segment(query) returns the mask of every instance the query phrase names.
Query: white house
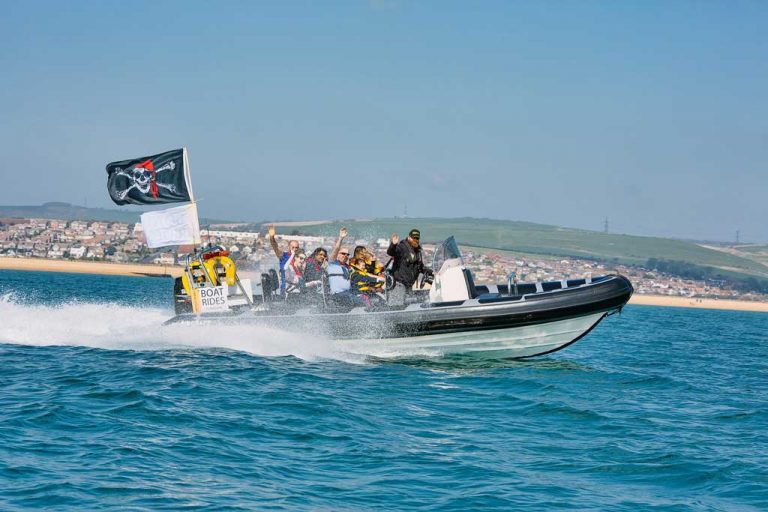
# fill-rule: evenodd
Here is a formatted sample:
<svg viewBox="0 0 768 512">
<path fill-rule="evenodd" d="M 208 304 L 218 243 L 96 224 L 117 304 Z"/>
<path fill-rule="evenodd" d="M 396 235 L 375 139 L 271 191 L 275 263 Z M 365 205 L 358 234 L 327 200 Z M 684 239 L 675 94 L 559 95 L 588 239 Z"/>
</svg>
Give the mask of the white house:
<svg viewBox="0 0 768 512">
<path fill-rule="evenodd" d="M 177 262 L 174 254 L 169 252 L 161 253 L 153 259 L 153 263 L 161 265 L 173 265 Z"/>
</svg>

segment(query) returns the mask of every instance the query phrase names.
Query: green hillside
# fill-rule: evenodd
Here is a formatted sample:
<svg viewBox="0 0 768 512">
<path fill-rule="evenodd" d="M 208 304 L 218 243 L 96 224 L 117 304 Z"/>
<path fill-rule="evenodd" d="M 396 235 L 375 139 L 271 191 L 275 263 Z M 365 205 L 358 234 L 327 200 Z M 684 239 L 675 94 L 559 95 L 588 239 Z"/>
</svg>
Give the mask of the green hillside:
<svg viewBox="0 0 768 512">
<path fill-rule="evenodd" d="M 737 255 L 757 262 L 764 265 L 768 266 L 768 245 L 764 244 L 753 244 L 749 245 L 740 245 L 732 247 L 731 252 Z"/>
<path fill-rule="evenodd" d="M 748 245 L 740 245 L 734 246 L 734 249 L 740 252 L 751 253 L 761 253 L 768 254 L 768 245 L 762 244 L 752 244 Z"/>
<path fill-rule="evenodd" d="M 453 234 L 459 243 L 472 246 L 532 253 L 602 260 L 628 264 L 644 264 L 651 258 L 684 261 L 692 264 L 713 267 L 734 272 L 763 277 L 768 277 L 768 267 L 754 260 L 703 247 L 692 242 L 661 238 L 611 234 L 523 222 L 468 218 L 450 219 L 423 218 L 417 219 L 404 219 L 394 218 L 335 222 L 321 225 L 293 226 L 282 231 L 289 232 L 296 230 L 306 233 L 334 235 L 342 224 L 350 230 L 351 236 L 365 238 L 387 238 L 393 231 L 403 238 L 412 227 L 419 227 L 424 242 L 437 242 Z"/>
</svg>

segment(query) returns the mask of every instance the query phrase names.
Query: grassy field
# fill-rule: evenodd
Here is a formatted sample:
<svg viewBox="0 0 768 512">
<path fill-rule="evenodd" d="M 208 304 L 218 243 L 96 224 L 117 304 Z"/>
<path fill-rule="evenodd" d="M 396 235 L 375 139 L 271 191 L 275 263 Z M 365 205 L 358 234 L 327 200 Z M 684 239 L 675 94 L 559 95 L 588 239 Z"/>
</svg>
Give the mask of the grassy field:
<svg viewBox="0 0 768 512">
<path fill-rule="evenodd" d="M 768 254 L 768 245 L 756 244 L 752 244 L 748 245 L 738 245 L 734 246 L 734 249 L 740 252 L 751 253 L 761 253 Z"/>
<path fill-rule="evenodd" d="M 755 245 L 742 245 L 734 246 L 732 252 L 739 256 L 752 260 L 767 267 L 768 267 L 768 245 L 762 244 L 764 245 L 753 244 Z"/>
<path fill-rule="evenodd" d="M 650 258 L 654 258 L 683 261 L 698 265 L 714 267 L 736 273 L 764 277 L 768 277 L 768 267 L 755 260 L 703 247 L 692 242 L 660 238 L 613 234 L 522 222 L 467 218 L 449 219 L 419 218 L 409 219 L 387 219 L 355 220 L 328 223 L 320 225 L 295 226 L 278 231 L 289 232 L 295 229 L 303 233 L 329 235 L 336 234 L 341 225 L 347 226 L 352 237 L 367 238 L 388 238 L 393 231 L 403 238 L 412 227 L 419 227 L 424 242 L 437 242 L 453 234 L 460 244 L 494 249 L 516 251 L 528 253 L 600 260 L 617 263 L 642 265 Z"/>
</svg>

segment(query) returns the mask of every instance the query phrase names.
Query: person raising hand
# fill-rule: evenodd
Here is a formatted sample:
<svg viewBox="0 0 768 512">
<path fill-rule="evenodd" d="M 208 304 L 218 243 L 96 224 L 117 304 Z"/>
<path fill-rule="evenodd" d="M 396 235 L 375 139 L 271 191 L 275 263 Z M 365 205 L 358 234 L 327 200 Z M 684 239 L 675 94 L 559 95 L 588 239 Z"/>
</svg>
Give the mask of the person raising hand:
<svg viewBox="0 0 768 512">
<path fill-rule="evenodd" d="M 338 260 L 339 253 L 342 247 L 342 243 L 348 234 L 346 227 L 341 227 L 339 231 L 339 235 L 333 247 L 331 252 L 329 261 L 333 262 Z M 348 257 L 348 250 L 344 252 L 346 252 Z M 346 264 L 346 257 L 344 263 L 342 264 Z"/>
<path fill-rule="evenodd" d="M 422 258 L 422 249 L 420 245 L 420 231 L 414 228 L 409 233 L 407 238 L 401 241 L 397 235 L 393 233 L 390 240 L 390 245 L 386 252 L 393 259 L 392 275 L 396 284 L 389 294 L 389 301 L 391 305 L 401 306 L 405 304 L 406 295 L 410 292 L 420 273 L 424 272 L 424 266 Z"/>
<path fill-rule="evenodd" d="M 286 284 L 286 280 L 285 267 L 292 254 L 294 254 L 299 248 L 299 242 L 296 240 L 290 240 L 288 243 L 288 250 L 284 252 L 281 252 L 276 239 L 276 230 L 274 224 L 270 224 L 268 227 L 268 235 L 271 246 L 275 255 L 278 259 L 279 263 L 280 287 L 281 296 L 285 296 Z"/>
</svg>

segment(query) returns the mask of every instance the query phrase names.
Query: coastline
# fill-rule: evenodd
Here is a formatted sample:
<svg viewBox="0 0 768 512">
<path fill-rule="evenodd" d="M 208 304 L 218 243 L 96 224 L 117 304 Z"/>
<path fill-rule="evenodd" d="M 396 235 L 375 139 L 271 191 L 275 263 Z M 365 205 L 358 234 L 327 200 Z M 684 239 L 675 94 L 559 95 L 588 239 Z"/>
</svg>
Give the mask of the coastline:
<svg viewBox="0 0 768 512">
<path fill-rule="evenodd" d="M 157 276 L 180 277 L 184 268 L 179 266 L 83 261 L 57 260 L 38 258 L 12 258 L 0 257 L 0 270 L 38 271 L 130 276 Z M 634 294 L 628 303 L 632 305 L 671 307 L 682 307 L 704 309 L 762 312 L 768 312 L 768 302 L 760 302 L 733 300 L 681 297 L 657 295 L 644 295 Z"/>
<path fill-rule="evenodd" d="M 741 311 L 768 312 L 768 302 L 761 302 L 721 299 L 698 298 L 692 297 L 680 297 L 657 295 L 642 295 L 634 294 L 630 299 L 629 304 L 634 305 L 690 308 Z"/>
<path fill-rule="evenodd" d="M 184 267 L 179 266 L 144 264 L 62 260 L 58 260 L 39 258 L 14 258 L 0 257 L 0 270 L 38 271 L 53 272 L 130 276 L 177 277 L 181 276 Z"/>
</svg>

